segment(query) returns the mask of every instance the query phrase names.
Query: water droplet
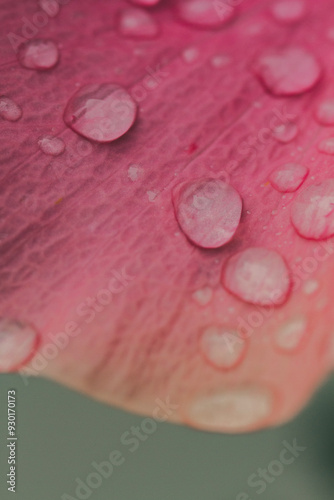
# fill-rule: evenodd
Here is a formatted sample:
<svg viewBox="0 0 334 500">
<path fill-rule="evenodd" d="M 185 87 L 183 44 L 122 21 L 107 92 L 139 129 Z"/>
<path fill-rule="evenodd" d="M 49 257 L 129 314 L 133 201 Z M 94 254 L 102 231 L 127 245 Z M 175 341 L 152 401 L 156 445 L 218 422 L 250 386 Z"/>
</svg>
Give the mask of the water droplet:
<svg viewBox="0 0 334 500">
<path fill-rule="evenodd" d="M 0 96 L 0 117 L 8 121 L 12 121 L 12 122 L 16 121 L 20 119 L 22 115 L 22 110 L 14 101 L 9 98 L 5 96 Z"/>
<path fill-rule="evenodd" d="M 0 372 L 6 372 L 16 370 L 23 364 L 27 362 L 34 353 L 36 346 L 38 337 L 35 331 L 31 327 L 12 320 L 0 319 Z"/>
<path fill-rule="evenodd" d="M 22 66 L 29 69 L 45 70 L 53 68 L 57 63 L 59 59 L 59 51 L 57 45 L 51 40 L 34 39 L 36 40 L 31 40 L 20 45 L 18 51 L 18 59 Z"/>
<path fill-rule="evenodd" d="M 238 253 L 231 257 L 223 269 L 222 276 L 222 282 L 226 289 L 237 296 L 241 299 L 252 304 L 265 305 L 280 305 L 286 300 L 290 286 L 290 280 L 289 271 L 283 259 L 277 252 L 260 247 L 252 247 Z"/>
<path fill-rule="evenodd" d="M 48 136 L 43 136 L 38 142 L 39 147 L 43 153 L 44 153 L 48 155 L 57 156 L 64 152 L 65 148 L 65 145 L 62 139 L 56 137 Z"/>
<path fill-rule="evenodd" d="M 192 403 L 188 409 L 188 417 L 191 425 L 213 431 L 228 432 L 239 432 L 253 430 L 261 425 L 263 425 L 273 411 L 273 398 L 270 392 L 264 389 L 250 386 L 251 387 L 238 387 L 234 389 L 229 389 L 209 395 L 200 397 Z"/>
<path fill-rule="evenodd" d="M 328 179 L 318 184 L 310 186 L 302 191 L 295 199 L 291 208 L 291 220 L 298 234 L 304 238 L 318 240 L 324 239 L 334 235 L 334 179 Z"/>
<path fill-rule="evenodd" d="M 256 73 L 266 88 L 273 94 L 279 96 L 301 94 L 313 88 L 320 78 L 321 74 L 321 68 L 318 62 L 312 54 L 304 49 L 297 47 L 289 47 L 278 51 L 265 54 L 259 57 L 254 67 Z"/>
<path fill-rule="evenodd" d="M 317 107 L 315 115 L 320 124 L 325 125 L 334 125 L 334 98 L 330 98 L 323 100 Z"/>
<path fill-rule="evenodd" d="M 231 59 L 229 56 L 225 55 L 221 55 L 217 54 L 218 55 L 213 56 L 210 61 L 213 67 L 218 68 L 228 65 L 231 61 Z"/>
<path fill-rule="evenodd" d="M 205 329 L 200 340 L 200 345 L 201 351 L 207 361 L 215 367 L 221 369 L 226 370 L 234 368 L 242 361 L 246 350 L 246 341 L 236 332 L 231 329 L 221 326 L 212 326 Z"/>
<path fill-rule="evenodd" d="M 303 290 L 306 295 L 310 295 L 314 293 L 318 288 L 319 287 L 319 283 L 315 280 L 307 280 L 304 285 Z"/>
<path fill-rule="evenodd" d="M 231 240 L 238 227 L 241 215 L 242 207 L 242 202 L 239 194 L 232 186 L 218 179 L 203 178 L 181 184 L 173 191 L 173 200 L 177 219 L 183 231 L 192 242 L 204 248 L 216 248 L 221 246 Z"/>
<path fill-rule="evenodd" d="M 50 17 L 56 17 L 59 12 L 60 9 L 59 4 L 56 0 L 39 0 L 39 4 L 42 10 Z"/>
<path fill-rule="evenodd" d="M 293 351 L 298 348 L 306 332 L 306 322 L 305 318 L 301 317 L 297 317 L 289 321 L 284 324 L 276 331 L 275 336 L 275 343 L 278 348 L 284 351 Z"/>
<path fill-rule="evenodd" d="M 302 185 L 306 178 L 308 174 L 308 169 L 304 166 L 299 164 L 293 163 L 286 163 L 277 168 L 270 176 L 270 182 L 275 189 L 280 192 L 294 192 Z"/>
<path fill-rule="evenodd" d="M 116 84 L 108 83 L 102 84 L 94 84 L 81 87 L 71 98 L 68 103 L 64 113 L 64 122 L 76 132 L 89 139 L 99 142 L 109 142 L 119 138 L 127 132 L 131 127 L 135 120 L 137 112 L 137 105 L 128 92 L 123 88 Z"/>
<path fill-rule="evenodd" d="M 210 29 L 218 28 L 222 26 L 234 17 L 236 9 L 224 2 L 213 2 L 205 0 L 178 0 L 176 4 L 176 12 L 179 18 L 184 22 L 200 28 L 206 28 Z"/>
<path fill-rule="evenodd" d="M 152 191 L 147 191 L 147 195 L 148 195 L 149 202 L 154 202 L 158 194 L 158 192 Z"/>
<path fill-rule="evenodd" d="M 275 3 L 272 7 L 271 11 L 276 20 L 286 23 L 293 23 L 299 21 L 305 16 L 306 10 L 305 3 L 301 0 L 283 0 Z"/>
<path fill-rule="evenodd" d="M 285 123 L 287 124 L 283 124 L 279 125 L 273 129 L 273 134 L 276 140 L 283 143 L 287 143 L 291 141 L 297 136 L 298 132 L 298 128 L 296 124 L 292 123 Z"/>
<path fill-rule="evenodd" d="M 193 298 L 199 305 L 204 306 L 208 305 L 212 299 L 213 295 L 213 290 L 209 287 L 205 287 L 203 288 L 195 291 L 192 295 Z"/>
<path fill-rule="evenodd" d="M 185 49 L 184 49 L 182 53 L 183 60 L 187 63 L 193 63 L 198 57 L 199 53 L 197 48 L 193 47 L 189 47 Z"/>
<path fill-rule="evenodd" d="M 318 148 L 319 152 L 330 155 L 334 155 L 334 137 L 330 137 L 323 140 L 319 143 Z"/>
<path fill-rule="evenodd" d="M 118 30 L 121 35 L 129 37 L 140 38 L 152 38 L 156 37 L 159 33 L 159 27 L 154 17 L 148 12 L 142 9 L 134 7 L 130 7 L 121 11 L 118 18 Z"/>
<path fill-rule="evenodd" d="M 133 164 L 134 165 L 130 165 L 128 169 L 128 178 L 132 181 L 134 182 L 141 178 L 143 175 L 143 170 L 139 165 Z"/>
</svg>

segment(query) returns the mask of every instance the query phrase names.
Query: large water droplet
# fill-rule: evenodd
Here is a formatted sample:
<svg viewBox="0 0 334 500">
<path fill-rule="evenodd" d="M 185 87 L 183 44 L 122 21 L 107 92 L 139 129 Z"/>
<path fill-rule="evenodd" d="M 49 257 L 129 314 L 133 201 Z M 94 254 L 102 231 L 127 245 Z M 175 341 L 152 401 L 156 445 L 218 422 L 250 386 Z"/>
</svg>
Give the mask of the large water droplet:
<svg viewBox="0 0 334 500">
<path fill-rule="evenodd" d="M 140 8 L 132 7 L 123 10 L 119 13 L 118 22 L 118 32 L 124 36 L 139 38 L 152 38 L 157 36 L 159 32 L 159 27 L 153 16 L 148 12 Z"/>
<path fill-rule="evenodd" d="M 246 348 L 246 341 L 238 335 L 237 331 L 221 326 L 212 326 L 205 329 L 201 336 L 200 343 L 201 351 L 207 361 L 215 367 L 219 369 L 226 370 L 234 368 L 241 362 L 244 356 Z"/>
<path fill-rule="evenodd" d="M 281 0 L 273 4 L 271 11 L 276 20 L 286 23 L 293 23 L 301 20 L 304 16 L 306 12 L 305 2 L 301 0 Z"/>
<path fill-rule="evenodd" d="M 334 125 L 334 98 L 330 98 L 323 100 L 318 106 L 315 114 L 318 121 L 323 125 Z"/>
<path fill-rule="evenodd" d="M 183 231 L 192 242 L 204 248 L 216 248 L 221 246 L 231 240 L 238 227 L 241 215 L 242 207 L 242 202 L 239 194 L 232 186 L 220 180 L 207 178 L 204 178 L 180 184 L 173 192 L 173 198 L 176 216 L 179 223 Z"/>
<path fill-rule="evenodd" d="M 87 138 L 99 142 L 109 142 L 119 138 L 127 132 L 133 124 L 135 120 L 137 112 L 137 105 L 128 92 L 117 84 L 106 83 L 104 84 L 97 84 L 87 85 L 79 89 L 72 97 L 68 103 L 64 113 L 64 119 L 65 123 L 78 133 Z"/>
<path fill-rule="evenodd" d="M 299 346 L 306 332 L 306 322 L 305 318 L 301 317 L 297 317 L 289 321 L 284 324 L 276 331 L 275 336 L 275 343 L 278 348 L 284 351 L 290 352 L 296 350 Z"/>
<path fill-rule="evenodd" d="M 218 28 L 222 26 L 234 17 L 236 10 L 234 7 L 225 2 L 214 2 L 206 0 L 178 0 L 176 4 L 176 11 L 179 18 L 183 21 L 194 26 L 202 28 Z"/>
<path fill-rule="evenodd" d="M 287 143 L 290 142 L 297 136 L 298 132 L 298 128 L 296 124 L 292 123 L 285 123 L 287 124 L 283 124 L 279 125 L 273 129 L 273 134 L 276 140 L 283 143 Z"/>
<path fill-rule="evenodd" d="M 30 359 L 33 354 L 37 344 L 38 336 L 36 332 L 31 327 L 12 320 L 0 319 L 0 372 L 6 372 L 16 370 Z"/>
<path fill-rule="evenodd" d="M 284 49 L 262 55 L 257 60 L 254 67 L 256 73 L 267 89 L 272 93 L 279 96 L 300 94 L 314 87 L 319 80 L 321 75 L 321 68 L 318 62 L 312 54 L 304 49 L 299 47 L 289 47 Z"/>
<path fill-rule="evenodd" d="M 36 40 L 31 40 L 20 45 L 18 51 L 18 59 L 22 66 L 29 69 L 45 70 L 53 68 L 57 63 L 59 59 L 59 53 L 57 45 L 51 40 L 34 39 Z"/>
<path fill-rule="evenodd" d="M 294 163 L 286 163 L 277 168 L 270 176 L 270 181 L 273 187 L 277 190 L 281 192 L 293 192 L 297 190 L 302 184 L 305 180 L 308 174 L 308 168 L 300 164 Z"/>
<path fill-rule="evenodd" d="M 334 137 L 330 137 L 323 140 L 318 144 L 318 148 L 319 152 L 330 155 L 334 155 Z"/>
<path fill-rule="evenodd" d="M 11 99 L 5 96 L 0 96 L 0 117 L 8 121 L 12 121 L 12 122 L 16 121 L 20 119 L 22 115 L 22 109 Z"/>
<path fill-rule="evenodd" d="M 270 392 L 264 389 L 250 386 L 251 387 L 238 387 L 234 389 L 229 389 L 209 395 L 200 397 L 192 403 L 188 409 L 188 417 L 191 424 L 197 427 L 204 428 L 208 430 L 220 432 L 239 432 L 253 430 L 263 424 L 273 411 L 273 398 Z"/>
<path fill-rule="evenodd" d="M 321 240 L 334 235 L 334 179 L 328 179 L 318 184 L 312 185 L 305 189 L 297 196 L 292 205 L 291 210 L 291 219 L 294 226 L 299 235 L 309 239 Z"/>
<path fill-rule="evenodd" d="M 226 289 L 237 296 L 241 299 L 252 304 L 265 305 L 280 305 L 286 300 L 290 286 L 290 280 L 289 271 L 283 259 L 277 252 L 260 247 L 252 247 L 236 254 L 229 259 L 222 272 L 222 282 Z"/>
<path fill-rule="evenodd" d="M 38 144 L 42 152 L 48 155 L 55 156 L 57 156 L 61 154 L 65 149 L 65 145 L 62 139 L 56 137 L 48 136 L 43 136 L 38 142 Z"/>
</svg>

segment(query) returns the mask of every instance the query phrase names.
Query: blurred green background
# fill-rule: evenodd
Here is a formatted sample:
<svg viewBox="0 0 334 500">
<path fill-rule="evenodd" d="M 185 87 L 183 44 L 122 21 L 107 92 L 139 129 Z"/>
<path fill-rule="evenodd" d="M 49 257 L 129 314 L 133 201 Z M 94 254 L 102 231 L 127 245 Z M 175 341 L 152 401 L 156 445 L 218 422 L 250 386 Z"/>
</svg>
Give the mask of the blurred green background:
<svg viewBox="0 0 334 500">
<path fill-rule="evenodd" d="M 310 404 L 299 417 L 290 423 L 277 429 L 239 436 L 211 434 L 160 422 L 157 429 L 133 452 L 120 441 L 122 434 L 143 421 L 143 417 L 129 414 L 96 402 L 48 381 L 40 379 L 31 379 L 27 388 L 19 376 L 3 374 L 0 378 L 0 471 L 1 475 L 0 499 L 15 498 L 19 500 L 70 500 L 84 498 L 100 500 L 251 500 L 262 498 L 269 500 L 334 500 L 334 378 L 330 379 L 317 393 Z M 8 389 L 17 389 L 18 459 L 18 477 L 16 494 L 8 492 L 6 482 L 7 465 L 6 430 L 7 393 Z M 285 442 L 293 445 L 293 440 L 306 449 L 280 472 L 277 463 L 270 470 L 280 473 L 274 477 L 269 473 L 270 482 L 264 481 L 265 489 L 248 485 L 249 476 L 257 473 L 258 468 L 267 469 L 279 458 Z M 106 461 L 113 450 L 120 450 L 125 463 L 116 467 L 108 478 L 90 477 L 101 484 L 97 487 L 79 490 L 81 497 L 76 495 L 77 477 L 85 483 L 89 475 L 95 470 L 91 463 Z"/>
</svg>

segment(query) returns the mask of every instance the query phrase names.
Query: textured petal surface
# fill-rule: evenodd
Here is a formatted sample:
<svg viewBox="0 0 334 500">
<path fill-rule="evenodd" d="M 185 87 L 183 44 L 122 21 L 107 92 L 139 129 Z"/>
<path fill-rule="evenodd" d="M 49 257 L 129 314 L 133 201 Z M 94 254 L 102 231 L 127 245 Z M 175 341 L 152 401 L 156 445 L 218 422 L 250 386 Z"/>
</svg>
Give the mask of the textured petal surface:
<svg viewBox="0 0 334 500">
<path fill-rule="evenodd" d="M 155 400 L 169 398 L 174 405 L 170 419 L 205 429 L 233 432 L 246 431 L 283 422 L 302 407 L 334 363 L 329 350 L 333 337 L 334 240 L 305 239 L 295 229 L 290 218 L 291 205 L 302 190 L 334 177 L 332 156 L 318 151 L 318 144 L 330 136 L 331 128 L 316 121 L 316 109 L 323 100 L 332 98 L 334 65 L 333 37 L 334 15 L 330 1 L 306 2 L 306 13 L 292 25 L 275 19 L 272 13 L 273 2 L 240 1 L 228 23 L 212 23 L 213 10 L 206 30 L 181 21 L 174 3 L 165 0 L 148 9 L 160 31 L 154 39 L 126 37 L 118 32 L 119 13 L 132 4 L 124 0 L 66 1 L 38 3 L 34 0 L 0 1 L 1 102 L 0 285 L 0 317 L 31 327 L 40 335 L 37 353 L 20 373 L 48 376 L 100 399 L 133 411 L 148 413 L 155 407 Z M 205 177 L 215 178 L 231 184 L 243 200 L 241 221 L 232 240 L 218 249 L 202 249 L 189 241 L 176 222 L 171 193 L 177 184 Z M 138 106 L 137 120 L 122 138 L 104 145 L 89 141 L 65 125 L 62 116 L 69 100 L 81 86 L 114 83 L 126 89 Z M 221 285 L 221 272 L 228 259 L 250 247 L 263 247 L 279 253 L 288 266 L 293 284 L 288 300 L 282 305 L 254 306 L 233 295 Z M 273 95 L 255 71 L 256 60 L 289 47 L 297 47 L 289 61 L 298 66 L 298 49 L 311 54 L 321 69 L 321 79 L 315 78 L 313 61 L 296 69 L 297 80 L 288 79 L 288 96 Z M 236 332 L 234 342 L 247 342 L 247 350 L 239 363 L 230 363 L 230 370 L 222 370 L 202 352 L 201 336 L 206 328 Z M 57 66 L 43 71 L 22 67 L 17 58 L 19 45 L 33 39 L 54 41 L 60 53 Z M 288 163 L 302 164 L 310 173 L 297 192 L 282 193 L 274 189 L 269 179 L 276 167 Z M 44 153 L 39 144 L 43 136 L 60 139 L 66 147 L 56 155 Z M 275 139 L 275 129 L 295 124 L 296 132 L 284 143 Z M 280 334 L 296 317 L 303 326 L 303 341 L 290 329 Z M 286 68 L 275 68 L 283 59 L 270 60 L 273 75 L 286 75 Z M 332 211 L 327 210 L 328 226 L 334 224 Z M 131 5 L 151 5 L 155 2 L 137 2 Z M 308 226 L 307 231 L 317 234 L 316 228 Z M 295 341 L 281 339 L 293 334 Z"/>
</svg>

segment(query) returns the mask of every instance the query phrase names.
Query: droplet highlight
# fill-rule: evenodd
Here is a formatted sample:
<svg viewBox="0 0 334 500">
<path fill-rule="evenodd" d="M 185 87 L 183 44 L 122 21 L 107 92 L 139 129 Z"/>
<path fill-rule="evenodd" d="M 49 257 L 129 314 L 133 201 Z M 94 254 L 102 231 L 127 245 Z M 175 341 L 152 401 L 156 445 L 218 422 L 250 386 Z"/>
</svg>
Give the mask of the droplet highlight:
<svg viewBox="0 0 334 500">
<path fill-rule="evenodd" d="M 252 247 L 240 252 L 229 258 L 222 272 L 222 283 L 225 288 L 242 300 L 249 303 L 260 305 L 279 305 L 285 302 L 290 288 L 290 277 L 288 268 L 281 255 L 275 251 L 260 247 Z"/>
<path fill-rule="evenodd" d="M 277 96 L 294 95 L 301 94 L 313 88 L 320 79 L 322 71 L 321 66 L 313 54 L 302 48 L 298 47 L 288 47 L 281 50 L 264 54 L 259 57 L 254 66 L 255 73 L 268 91 Z"/>
<path fill-rule="evenodd" d="M 279 125 L 273 129 L 273 135 L 275 139 L 279 142 L 284 143 L 288 143 L 290 142 L 297 136 L 298 132 L 298 128 L 296 124 L 292 123 L 285 123 L 287 124 L 283 124 Z"/>
<path fill-rule="evenodd" d="M 5 96 L 0 96 L 0 117 L 8 121 L 14 122 L 20 119 L 22 115 L 22 111 L 21 107 L 16 104 L 13 100 Z"/>
<path fill-rule="evenodd" d="M 222 27 L 235 16 L 236 12 L 235 8 L 226 2 L 213 2 L 205 0 L 178 0 L 176 3 L 176 13 L 180 20 L 195 27 L 206 29 L 213 29 Z"/>
<path fill-rule="evenodd" d="M 334 98 L 328 98 L 319 103 L 318 107 L 316 109 L 315 116 L 319 123 L 323 125 L 334 125 Z"/>
<path fill-rule="evenodd" d="M 20 45 L 18 51 L 18 60 L 22 66 L 29 69 L 42 70 L 47 70 L 53 68 L 57 63 L 59 59 L 59 51 L 57 45 L 51 40 L 34 39 L 36 40 L 31 40 Z"/>
<path fill-rule="evenodd" d="M 275 19 L 280 22 L 287 23 L 294 23 L 300 21 L 305 16 L 306 12 L 306 7 L 304 1 L 300 0 L 284 0 L 275 2 L 271 9 L 272 14 Z"/>
<path fill-rule="evenodd" d="M 200 350 L 206 361 L 216 368 L 223 370 L 229 370 L 235 368 L 242 360 L 245 354 L 246 346 L 246 342 L 237 332 L 223 326 L 210 326 L 205 329 L 202 334 L 200 340 Z"/>
<path fill-rule="evenodd" d="M 56 17 L 59 12 L 60 8 L 59 3 L 55 0 L 39 0 L 39 4 L 42 10 L 50 17 Z"/>
<path fill-rule="evenodd" d="M 36 347 L 38 338 L 37 333 L 29 326 L 12 320 L 4 319 L 0 319 L 0 372 L 8 372 L 16 370 L 22 365 L 29 361 Z"/>
<path fill-rule="evenodd" d="M 321 141 L 318 145 L 318 151 L 322 153 L 330 155 L 334 155 L 334 137 L 330 137 Z"/>
<path fill-rule="evenodd" d="M 234 389 L 227 389 L 224 391 L 201 397 L 194 401 L 188 409 L 188 418 L 191 425 L 213 431 L 233 433 L 254 430 L 264 424 L 270 416 L 273 410 L 273 399 L 272 395 L 269 391 L 262 388 L 254 387 L 238 387 Z"/>
<path fill-rule="evenodd" d="M 209 304 L 211 302 L 213 295 L 213 290 L 209 287 L 203 287 L 203 288 L 196 290 L 192 295 L 193 298 L 195 302 L 201 306 L 205 306 Z"/>
<path fill-rule="evenodd" d="M 287 352 L 291 352 L 296 350 L 299 346 L 306 333 L 307 321 L 302 317 L 297 317 L 285 323 L 276 331 L 274 339 L 276 345 L 279 349 Z"/>
<path fill-rule="evenodd" d="M 271 184 L 277 191 L 282 192 L 294 192 L 302 185 L 306 178 L 308 174 L 308 168 L 303 165 L 295 163 L 286 163 L 277 168 L 270 176 L 269 180 Z"/>
<path fill-rule="evenodd" d="M 127 37 L 142 38 L 152 38 L 156 37 L 159 33 L 159 26 L 154 17 L 148 12 L 138 7 L 130 7 L 123 10 L 119 13 L 118 22 L 118 30 L 120 34 Z"/>
<path fill-rule="evenodd" d="M 44 154 L 53 156 L 57 156 L 63 153 L 65 149 L 65 144 L 63 140 L 57 137 L 47 136 L 45 136 L 40 139 L 39 139 L 38 143 L 39 147 Z"/>
<path fill-rule="evenodd" d="M 176 217 L 181 228 L 188 238 L 197 245 L 204 248 L 216 248 L 222 246 L 232 239 L 239 225 L 242 209 L 242 201 L 240 195 L 232 186 L 218 179 L 203 178 L 192 181 L 183 183 L 176 187 L 173 193 L 173 200 Z"/>
<path fill-rule="evenodd" d="M 328 179 L 320 183 L 308 187 L 301 192 L 294 200 L 291 207 L 291 220 L 294 227 L 299 235 L 307 239 L 322 240 L 334 235 L 334 179 Z"/>
<path fill-rule="evenodd" d="M 72 97 L 68 103 L 64 113 L 64 120 L 67 125 L 79 134 L 87 138 L 101 143 L 115 140 L 121 137 L 131 128 L 135 121 L 137 113 L 137 105 L 128 92 L 122 87 L 116 84 L 110 83 L 98 84 L 87 85 L 79 89 Z"/>
</svg>

